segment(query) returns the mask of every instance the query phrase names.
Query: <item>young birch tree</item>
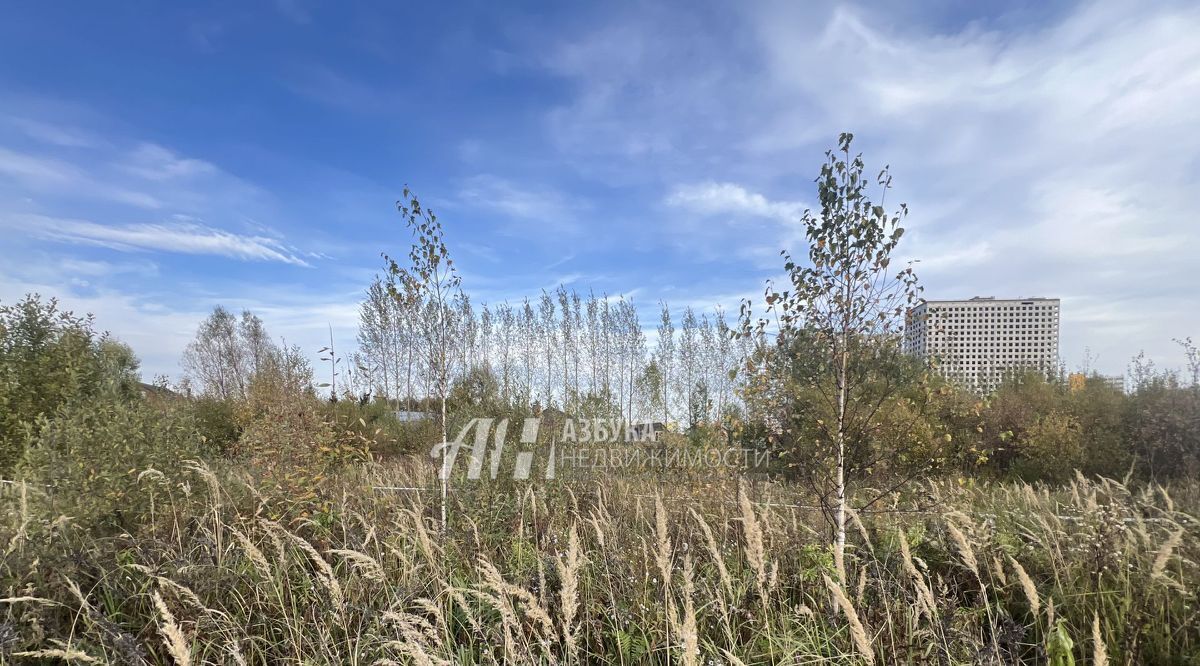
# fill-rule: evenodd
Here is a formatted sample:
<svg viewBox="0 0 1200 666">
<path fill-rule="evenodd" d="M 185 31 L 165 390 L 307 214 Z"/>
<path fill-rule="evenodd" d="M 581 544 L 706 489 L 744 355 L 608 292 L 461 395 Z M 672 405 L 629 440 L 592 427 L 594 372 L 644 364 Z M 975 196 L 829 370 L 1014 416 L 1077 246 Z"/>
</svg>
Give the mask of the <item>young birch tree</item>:
<svg viewBox="0 0 1200 666">
<path fill-rule="evenodd" d="M 423 207 L 414 193 L 406 185 L 397 206 L 413 239 L 408 258 L 409 266 L 402 266 L 389 256 L 384 256 L 389 275 L 393 278 L 389 283 L 389 292 L 398 303 L 408 303 L 415 299 L 425 303 L 423 321 L 428 353 L 427 377 L 426 386 L 431 388 L 439 402 L 440 410 L 438 421 L 442 443 L 447 442 L 447 401 L 455 356 L 456 341 L 452 339 L 453 315 L 452 310 L 460 293 L 461 280 L 449 255 L 441 225 L 432 210 Z M 441 447 L 441 528 L 446 533 L 449 481 L 446 447 Z"/>
<path fill-rule="evenodd" d="M 660 400 L 662 412 L 661 416 L 664 426 L 670 423 L 671 383 L 674 377 L 675 355 L 674 327 L 670 310 L 665 302 L 660 301 L 660 323 L 657 330 L 656 357 L 660 379 L 658 387 L 662 394 Z"/>
<path fill-rule="evenodd" d="M 817 180 L 820 211 L 806 210 L 803 216 L 808 246 L 808 265 L 801 265 L 783 252 L 792 289 L 779 292 L 768 286 L 766 302 L 778 328 L 775 350 L 786 350 L 795 338 L 806 338 L 805 348 L 815 350 L 813 388 L 824 394 L 832 409 L 833 423 L 819 423 L 828 465 L 824 471 L 833 498 L 822 492 L 827 515 L 831 513 L 834 544 L 839 558 L 844 552 L 846 537 L 848 469 L 847 446 L 851 438 L 858 445 L 881 404 L 898 390 L 869 369 L 898 349 L 897 336 L 909 308 L 918 302 L 920 290 L 911 264 L 894 272 L 891 257 L 904 231 L 899 222 L 908 214 L 904 203 L 890 216 L 881 204 L 892 179 L 886 166 L 875 179 L 881 191 L 879 204 L 872 201 L 861 155 L 851 155 L 852 134 L 844 133 L 839 136 L 838 149 L 828 151 Z M 743 316 L 743 335 L 752 336 L 755 327 L 761 335 L 769 320 L 760 318 L 754 325 L 748 316 Z"/>
</svg>

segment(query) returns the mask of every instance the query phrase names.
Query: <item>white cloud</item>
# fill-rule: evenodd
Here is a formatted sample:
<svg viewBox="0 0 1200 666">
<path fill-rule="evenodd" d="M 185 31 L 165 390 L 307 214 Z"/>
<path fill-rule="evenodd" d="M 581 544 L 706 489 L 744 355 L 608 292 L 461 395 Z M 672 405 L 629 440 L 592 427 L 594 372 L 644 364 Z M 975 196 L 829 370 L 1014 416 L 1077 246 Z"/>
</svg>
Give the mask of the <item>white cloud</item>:
<svg viewBox="0 0 1200 666">
<path fill-rule="evenodd" d="M 583 171 L 630 180 L 666 180 L 666 204 L 695 214 L 783 218 L 810 194 L 822 153 L 841 131 L 854 131 L 870 172 L 890 162 L 896 186 L 887 203 L 906 201 L 912 212 L 901 252 L 919 259 L 929 297 L 1038 294 L 1064 297 L 1064 349 L 1077 357 L 1087 345 L 1116 372 L 1141 346 L 1172 363 L 1179 357 L 1169 338 L 1200 331 L 1200 295 L 1188 286 L 1200 235 L 1191 195 L 1200 185 L 1200 137 L 1195 119 L 1200 97 L 1200 6 L 1172 2 L 1136 4 L 1101 0 L 1017 21 L 999 15 L 950 28 L 944 17 L 918 16 L 925 11 L 800 3 L 766 3 L 697 13 L 686 20 L 688 29 L 665 34 L 644 15 L 618 15 L 581 35 L 566 34 L 546 65 L 579 86 L 573 99 L 550 112 L 549 137 Z M 766 256 L 771 236 L 749 232 L 716 236 L 727 256 Z M 738 184 L 753 182 L 770 192 L 798 191 L 779 202 Z M 631 150 L 650 136 L 661 151 Z M 770 228 L 780 247 L 795 239 Z"/>
<path fill-rule="evenodd" d="M 261 236 L 241 235 L 191 222 L 108 225 L 84 220 L 56 218 L 37 215 L 9 216 L 4 222 L 11 227 L 21 227 L 40 237 L 65 242 L 99 246 L 121 251 L 158 251 L 197 255 L 214 255 L 244 260 L 277 262 L 299 266 L 309 266 L 293 249 L 272 238 Z"/>
<path fill-rule="evenodd" d="M 103 140 L 97 137 L 90 132 L 74 127 L 53 124 L 22 117 L 8 116 L 0 118 L 0 122 L 4 122 L 17 128 L 27 136 L 37 141 L 58 146 L 74 148 L 83 148 L 94 147 L 102 144 Z"/>
<path fill-rule="evenodd" d="M 8 150 L 0 144 L 0 176 L 7 176 L 29 191 L 41 194 L 65 193 L 149 209 L 162 208 L 162 202 L 154 196 L 144 191 L 119 184 L 100 180 L 71 163 L 51 157 Z"/>
<path fill-rule="evenodd" d="M 90 260 L 68 257 L 58 260 L 53 270 L 56 272 L 60 271 L 65 274 L 102 277 L 122 275 L 136 275 L 142 277 L 152 277 L 158 275 L 159 271 L 157 264 L 147 261 L 111 262 L 113 261 Z"/>
<path fill-rule="evenodd" d="M 546 187 L 530 186 L 490 174 L 478 174 L 463 181 L 453 201 L 447 203 L 453 208 L 466 208 L 499 215 L 502 219 L 492 228 L 503 235 L 520 238 L 529 244 L 544 247 L 561 247 L 568 241 L 577 240 L 586 229 L 581 216 L 589 210 L 587 203 L 564 194 L 558 190 Z"/>
<path fill-rule="evenodd" d="M 214 165 L 206 161 L 192 158 L 181 157 L 164 147 L 151 143 L 142 143 L 129 155 L 122 167 L 131 173 L 148 180 L 157 181 L 192 178 L 215 174 L 219 171 Z"/>
<path fill-rule="evenodd" d="M 156 374 L 179 376 L 178 360 L 184 348 L 194 334 L 203 313 L 196 311 L 188 311 L 175 302 L 170 309 L 130 294 L 108 289 L 91 289 L 91 285 L 73 285 L 86 291 L 79 294 L 58 277 L 53 280 L 36 280 L 26 281 L 10 274 L 0 274 L 0 301 L 12 304 L 27 294 L 40 294 L 44 299 L 58 298 L 62 310 L 95 315 L 97 329 L 109 332 L 132 347 L 140 360 L 143 380 L 149 381 Z"/>
<path fill-rule="evenodd" d="M 187 345 L 194 337 L 201 320 L 209 314 L 214 305 L 221 304 L 235 311 L 248 309 L 262 317 L 267 329 L 276 339 L 301 347 L 319 377 L 328 372 L 328 364 L 320 364 L 317 350 L 328 344 L 331 325 L 341 356 L 351 350 L 356 330 L 358 293 L 299 293 L 294 290 L 250 286 L 236 297 L 226 293 L 220 297 L 189 293 L 168 301 L 78 280 L 79 284 L 51 276 L 46 279 L 27 279 L 0 271 L 0 302 L 11 304 L 28 294 L 40 294 L 44 299 L 58 298 L 61 309 L 95 316 L 97 330 L 109 332 L 132 347 L 141 361 L 141 374 L 144 381 L 150 381 L 155 375 L 165 374 L 177 380 L 183 376 L 179 361 Z"/>
<path fill-rule="evenodd" d="M 797 222 L 807 207 L 799 202 L 791 201 L 773 201 L 760 194 L 733 183 L 720 183 L 710 182 L 678 186 L 665 200 L 666 204 L 706 215 L 749 215 L 780 220 L 784 222 Z"/>
</svg>

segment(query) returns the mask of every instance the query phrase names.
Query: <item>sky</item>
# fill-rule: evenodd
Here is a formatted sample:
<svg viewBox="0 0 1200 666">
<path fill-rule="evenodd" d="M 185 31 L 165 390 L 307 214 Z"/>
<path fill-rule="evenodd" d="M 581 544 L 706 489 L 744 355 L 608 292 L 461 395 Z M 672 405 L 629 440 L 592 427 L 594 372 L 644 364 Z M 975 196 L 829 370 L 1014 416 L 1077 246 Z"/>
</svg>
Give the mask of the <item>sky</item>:
<svg viewBox="0 0 1200 666">
<path fill-rule="evenodd" d="M 0 24 L 0 303 L 34 291 L 96 317 L 97 325 L 129 343 L 142 359 L 143 376 L 180 375 L 179 358 L 201 319 L 217 304 L 259 313 L 271 333 L 316 354 L 332 330 L 340 352 L 353 346 L 358 304 L 386 254 L 405 256 L 409 239 L 394 205 L 406 183 L 439 215 L 466 289 L 477 302 L 517 301 L 558 285 L 633 299 L 651 328 L 659 302 L 735 312 L 742 297 L 760 300 L 764 280 L 782 278 L 781 250 L 805 253 L 801 214 L 815 199 L 813 179 L 840 132 L 852 132 L 871 172 L 889 164 L 894 181 L 886 203 L 909 205 L 901 257 L 915 260 L 926 298 L 1061 297 L 1064 363 L 1118 375 L 1141 349 L 1165 368 L 1183 362 L 1173 338 L 1200 337 L 1199 224 L 1195 197 L 1200 174 L 1200 4 L 1147 2 L 625 3 L 341 3 L 282 0 L 272 3 L 30 3 L 7 10 Z"/>
</svg>

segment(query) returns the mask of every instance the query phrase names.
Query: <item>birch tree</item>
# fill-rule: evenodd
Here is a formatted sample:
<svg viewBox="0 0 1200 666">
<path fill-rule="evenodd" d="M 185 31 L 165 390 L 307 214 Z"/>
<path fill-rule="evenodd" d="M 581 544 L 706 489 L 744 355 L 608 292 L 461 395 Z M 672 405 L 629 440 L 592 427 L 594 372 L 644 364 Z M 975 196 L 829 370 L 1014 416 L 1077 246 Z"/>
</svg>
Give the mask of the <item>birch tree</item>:
<svg viewBox="0 0 1200 666">
<path fill-rule="evenodd" d="M 674 328 L 669 307 L 665 302 L 660 302 L 660 321 L 657 331 L 658 336 L 655 355 L 658 373 L 658 380 L 656 385 L 661 394 L 659 398 L 663 425 L 669 424 L 671 415 L 670 404 L 671 382 L 673 378 L 673 372 L 675 357 L 675 351 Z"/>
<path fill-rule="evenodd" d="M 831 518 L 835 551 L 841 562 L 846 540 L 847 494 L 852 472 L 862 471 L 874 461 L 851 467 L 846 454 L 849 440 L 869 447 L 870 423 L 880 406 L 900 389 L 883 381 L 871 370 L 880 359 L 896 354 L 898 334 L 907 310 L 918 302 L 920 290 L 911 264 L 895 271 L 892 267 L 892 255 L 904 232 L 899 222 L 908 214 L 904 203 L 891 215 L 883 208 L 883 198 L 892 181 L 886 166 L 875 179 L 881 200 L 873 202 L 862 156 L 851 152 L 852 135 L 846 132 L 839 137 L 837 150 L 829 150 L 816 180 L 820 210 L 806 210 L 802 218 L 808 245 L 808 262 L 802 265 L 783 252 L 791 288 L 780 292 L 768 287 L 765 301 L 777 325 L 776 350 L 785 350 L 798 339 L 817 357 L 801 361 L 810 367 L 813 389 L 822 393 L 830 404 L 834 422 L 819 424 L 826 455 L 818 464 L 824 464 L 822 503 Z M 744 309 L 743 332 L 749 335 L 755 326 L 761 333 L 770 320 L 761 318 L 754 325 Z"/>
<path fill-rule="evenodd" d="M 219 304 L 200 325 L 195 338 L 185 350 L 181 363 L 190 379 L 199 386 L 202 393 L 222 399 L 246 398 L 252 377 L 265 366 L 276 352 L 276 347 L 270 340 L 260 319 L 247 310 L 243 312 L 240 320 Z"/>
<path fill-rule="evenodd" d="M 397 206 L 413 239 L 408 256 L 408 264 L 404 266 L 385 255 L 388 272 L 393 279 L 391 293 L 399 302 L 422 301 L 425 305 L 424 331 L 427 344 L 428 384 L 439 402 L 440 410 L 438 421 L 442 443 L 447 442 L 447 400 L 454 363 L 453 316 L 452 310 L 461 294 L 461 281 L 448 252 L 442 227 L 432 210 L 423 207 L 414 193 L 406 185 Z M 446 447 L 442 445 L 441 488 L 441 528 L 446 533 L 449 478 Z"/>
</svg>

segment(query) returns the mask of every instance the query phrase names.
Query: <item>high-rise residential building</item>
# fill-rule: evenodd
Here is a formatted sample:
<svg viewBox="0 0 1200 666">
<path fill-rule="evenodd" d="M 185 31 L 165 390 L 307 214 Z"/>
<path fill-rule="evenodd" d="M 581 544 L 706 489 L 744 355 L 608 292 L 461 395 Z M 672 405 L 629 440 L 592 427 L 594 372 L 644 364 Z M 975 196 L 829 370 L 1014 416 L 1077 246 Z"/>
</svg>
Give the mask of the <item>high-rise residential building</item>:
<svg viewBox="0 0 1200 666">
<path fill-rule="evenodd" d="M 1047 298 L 999 299 L 992 297 L 977 297 L 967 300 L 926 301 L 909 310 L 903 344 L 906 352 L 926 359 L 946 377 L 959 384 L 982 393 L 992 392 L 1005 377 L 1012 372 L 1034 370 L 1050 378 L 1059 374 L 1059 334 L 1060 300 Z"/>
</svg>

